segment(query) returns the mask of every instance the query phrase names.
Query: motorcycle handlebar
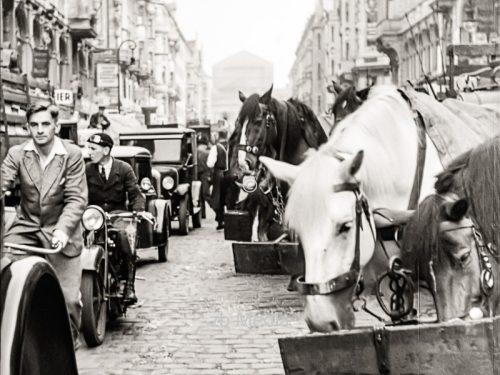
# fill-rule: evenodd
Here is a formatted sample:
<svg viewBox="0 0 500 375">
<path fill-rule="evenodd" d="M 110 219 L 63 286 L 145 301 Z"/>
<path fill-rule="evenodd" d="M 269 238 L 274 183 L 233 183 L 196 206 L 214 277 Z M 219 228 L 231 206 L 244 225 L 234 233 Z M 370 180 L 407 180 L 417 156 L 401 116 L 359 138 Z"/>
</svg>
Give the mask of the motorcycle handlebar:
<svg viewBox="0 0 500 375">
<path fill-rule="evenodd" d="M 109 219 L 114 218 L 123 218 L 138 219 L 136 218 L 147 220 L 150 224 L 154 225 L 154 220 L 151 220 L 145 213 L 141 212 L 137 212 L 133 211 L 135 212 L 127 212 L 110 214 L 108 213 L 107 215 Z"/>
<path fill-rule="evenodd" d="M 32 246 L 17 244 L 6 242 L 5 241 L 4 245 L 7 249 L 8 248 L 39 254 L 48 255 L 55 254 L 59 253 L 62 249 L 62 245 L 60 243 L 56 248 L 52 249 L 49 249 Z"/>
</svg>

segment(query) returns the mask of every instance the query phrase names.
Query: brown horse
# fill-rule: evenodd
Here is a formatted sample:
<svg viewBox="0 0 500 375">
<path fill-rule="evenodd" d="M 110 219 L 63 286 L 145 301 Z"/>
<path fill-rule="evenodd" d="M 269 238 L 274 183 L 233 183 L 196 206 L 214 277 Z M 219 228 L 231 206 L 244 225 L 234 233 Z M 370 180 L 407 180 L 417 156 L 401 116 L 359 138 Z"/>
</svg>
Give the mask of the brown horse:
<svg viewBox="0 0 500 375">
<path fill-rule="evenodd" d="M 259 156 L 265 156 L 297 165 L 304 160 L 306 151 L 310 148 L 317 148 L 326 141 L 327 137 L 317 118 L 311 109 L 303 103 L 295 99 L 281 101 L 272 97 L 272 87 L 261 96 L 254 94 L 247 98 L 242 92 L 238 94 L 243 104 L 237 119 L 235 130 L 230 138 L 229 145 L 230 172 L 238 186 L 242 187 L 245 181 L 250 181 L 253 187 L 240 207 L 249 211 L 254 220 L 253 240 L 268 240 L 281 230 L 272 230 L 281 227 L 281 212 L 276 212 L 277 206 L 284 204 L 283 200 L 286 196 L 287 187 L 277 182 L 259 161 Z M 272 231 L 273 235 L 269 236 Z"/>
<path fill-rule="evenodd" d="M 500 315 L 499 256 L 500 233 L 499 229 L 500 197 L 500 136 L 497 136 L 455 159 L 446 170 L 439 174 L 435 187 L 438 194 L 427 197 L 419 206 L 417 212 L 406 226 L 402 242 L 403 260 L 406 266 L 413 270 L 415 279 L 426 283 L 435 298 L 438 319 L 441 321 L 468 316 L 474 306 L 482 309 L 480 315 Z M 493 278 L 493 288 L 489 290 L 488 285 L 491 281 L 487 271 L 489 261 Z M 469 204 L 471 219 L 465 215 Z"/>
</svg>

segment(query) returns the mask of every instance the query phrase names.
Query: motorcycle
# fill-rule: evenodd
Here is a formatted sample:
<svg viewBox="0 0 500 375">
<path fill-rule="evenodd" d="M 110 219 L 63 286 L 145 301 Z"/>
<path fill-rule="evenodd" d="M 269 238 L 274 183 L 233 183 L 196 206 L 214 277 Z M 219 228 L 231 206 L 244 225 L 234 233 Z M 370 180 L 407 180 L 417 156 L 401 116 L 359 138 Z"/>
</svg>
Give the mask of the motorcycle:
<svg viewBox="0 0 500 375">
<path fill-rule="evenodd" d="M 127 238 L 135 255 L 137 240 L 137 224 L 142 220 L 147 220 L 154 226 L 154 222 L 146 213 L 138 212 L 106 213 L 100 206 L 91 205 L 83 212 L 82 223 L 85 230 L 84 237 L 84 248 L 82 252 L 82 264 L 83 268 L 81 290 L 83 307 L 82 312 L 82 332 L 88 346 L 93 347 L 101 345 L 105 337 L 107 321 L 116 319 L 125 314 L 128 306 L 125 300 L 126 276 L 124 270 L 126 265 L 118 247 L 118 232 L 113 226 L 112 221 L 118 217 L 127 222 L 126 228 Z"/>
</svg>

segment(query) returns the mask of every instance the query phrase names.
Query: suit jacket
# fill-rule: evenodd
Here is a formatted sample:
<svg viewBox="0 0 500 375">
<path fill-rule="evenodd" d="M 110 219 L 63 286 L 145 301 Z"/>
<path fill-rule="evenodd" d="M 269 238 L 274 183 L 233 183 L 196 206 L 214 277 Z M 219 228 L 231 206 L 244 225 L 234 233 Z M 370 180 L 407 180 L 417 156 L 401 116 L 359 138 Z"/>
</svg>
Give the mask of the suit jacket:
<svg viewBox="0 0 500 375">
<path fill-rule="evenodd" d="M 92 114 L 90 118 L 90 127 L 93 128 L 97 128 L 102 127 L 102 129 L 105 129 L 109 127 L 110 126 L 110 122 L 104 114 L 101 117 L 101 122 L 105 121 L 105 124 L 101 124 L 99 121 L 99 113 L 94 113 L 96 114 Z"/>
<path fill-rule="evenodd" d="M 68 245 L 61 252 L 70 257 L 76 256 L 81 253 L 83 242 L 80 220 L 87 205 L 87 186 L 85 172 L 85 165 L 80 148 L 66 141 L 61 142 L 67 154 L 56 154 L 43 171 L 36 152 L 24 149 L 28 142 L 11 147 L 2 164 L 2 170 L 4 186 L 8 188 L 15 182 L 16 178 L 20 179 L 21 199 L 15 220 L 6 234 L 41 233 L 42 245 L 49 249 L 52 232 L 56 229 L 64 231 L 69 237 Z"/>
<path fill-rule="evenodd" d="M 128 194 L 128 200 L 134 211 L 145 211 L 145 199 L 140 191 L 134 171 L 130 165 L 120 160 L 114 158 L 108 179 L 105 182 L 100 175 L 97 164 L 93 163 L 88 163 L 86 167 L 86 171 L 89 195 L 89 203 L 97 205 L 101 207 L 107 212 L 118 210 L 128 210 L 126 204 Z"/>
</svg>

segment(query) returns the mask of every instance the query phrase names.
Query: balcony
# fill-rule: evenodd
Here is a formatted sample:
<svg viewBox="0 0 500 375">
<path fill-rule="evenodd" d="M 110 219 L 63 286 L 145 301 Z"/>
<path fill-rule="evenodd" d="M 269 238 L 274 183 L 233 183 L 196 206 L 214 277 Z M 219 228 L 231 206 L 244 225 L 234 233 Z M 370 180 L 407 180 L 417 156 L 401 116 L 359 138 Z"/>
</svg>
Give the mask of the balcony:
<svg viewBox="0 0 500 375">
<path fill-rule="evenodd" d="M 94 38 L 98 35 L 94 27 L 96 22 L 95 11 L 91 0 L 71 0 L 70 9 L 69 19 L 70 33 L 77 38 L 81 39 L 86 38 Z"/>
</svg>

